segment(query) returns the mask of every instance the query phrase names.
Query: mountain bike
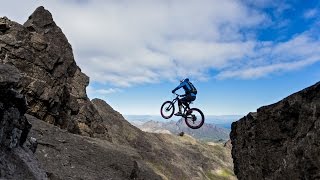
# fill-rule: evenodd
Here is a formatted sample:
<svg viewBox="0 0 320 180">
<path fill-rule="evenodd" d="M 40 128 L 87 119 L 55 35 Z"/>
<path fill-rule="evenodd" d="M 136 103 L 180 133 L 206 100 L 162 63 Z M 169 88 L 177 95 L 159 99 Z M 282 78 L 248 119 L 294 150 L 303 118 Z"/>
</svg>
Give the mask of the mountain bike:
<svg viewBox="0 0 320 180">
<path fill-rule="evenodd" d="M 197 129 L 201 127 L 204 123 L 205 118 L 203 113 L 200 109 L 196 108 L 190 108 L 190 104 L 192 103 L 187 103 L 187 105 L 186 105 L 182 103 L 183 113 L 182 111 L 182 116 L 185 120 L 186 125 L 191 128 L 193 129 Z M 183 97 L 180 95 L 175 93 L 176 97 L 171 101 L 165 101 L 162 105 L 160 111 L 161 115 L 164 119 L 168 119 L 172 117 L 175 111 L 175 103 L 180 100 L 179 97 Z"/>
</svg>

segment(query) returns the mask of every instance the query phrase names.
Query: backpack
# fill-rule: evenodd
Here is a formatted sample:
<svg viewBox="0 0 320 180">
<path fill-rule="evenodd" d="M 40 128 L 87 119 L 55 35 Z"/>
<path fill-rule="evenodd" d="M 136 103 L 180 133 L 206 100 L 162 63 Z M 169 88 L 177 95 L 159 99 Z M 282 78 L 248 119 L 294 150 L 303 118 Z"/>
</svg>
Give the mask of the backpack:
<svg viewBox="0 0 320 180">
<path fill-rule="evenodd" d="M 186 83 L 188 83 L 191 89 L 187 92 L 190 93 L 194 93 L 196 95 L 197 94 L 197 90 L 193 84 L 189 81 Z"/>
</svg>

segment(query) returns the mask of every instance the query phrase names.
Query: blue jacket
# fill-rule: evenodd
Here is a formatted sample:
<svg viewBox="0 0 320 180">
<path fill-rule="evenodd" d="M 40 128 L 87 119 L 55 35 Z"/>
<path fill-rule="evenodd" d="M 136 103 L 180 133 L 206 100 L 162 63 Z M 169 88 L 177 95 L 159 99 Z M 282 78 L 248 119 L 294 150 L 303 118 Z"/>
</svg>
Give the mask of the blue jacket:
<svg viewBox="0 0 320 180">
<path fill-rule="evenodd" d="M 182 87 L 185 91 L 186 94 L 184 95 L 188 95 L 187 92 L 189 92 L 191 89 L 190 85 L 188 83 L 189 79 L 187 78 L 181 83 L 179 83 L 181 84 L 171 91 L 174 93 L 174 92 Z M 190 93 L 191 96 L 197 96 L 193 93 Z"/>
</svg>

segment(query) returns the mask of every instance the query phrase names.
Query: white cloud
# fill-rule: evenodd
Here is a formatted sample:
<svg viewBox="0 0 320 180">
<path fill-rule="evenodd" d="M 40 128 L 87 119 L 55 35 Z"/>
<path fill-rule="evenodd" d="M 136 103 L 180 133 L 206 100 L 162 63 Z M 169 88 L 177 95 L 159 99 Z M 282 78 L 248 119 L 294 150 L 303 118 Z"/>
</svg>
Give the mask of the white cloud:
<svg viewBox="0 0 320 180">
<path fill-rule="evenodd" d="M 90 86 L 88 86 L 87 89 L 87 93 L 89 97 L 104 97 L 109 94 L 113 93 L 122 92 L 122 90 L 118 88 L 117 88 L 101 89 Z"/>
<path fill-rule="evenodd" d="M 106 90 L 104 89 L 100 89 L 96 90 L 95 89 L 96 93 L 104 95 L 112 93 L 119 92 L 120 90 L 119 89 L 111 88 Z"/>
<path fill-rule="evenodd" d="M 250 28 L 259 24 L 265 19 L 264 15 L 246 7 L 238 1 L 234 0 L 221 1 L 217 0 L 208 0 L 198 1 L 194 0 L 180 1 L 167 0 L 161 1 L 140 0 L 136 1 L 103 1 L 96 0 L 85 3 L 64 3 L 52 1 L 46 3 L 58 25 L 62 27 L 73 46 L 77 62 L 84 72 L 94 81 L 102 83 L 109 83 L 115 86 L 124 87 L 142 83 L 150 83 L 185 76 L 189 76 L 200 79 L 204 79 L 208 76 L 207 71 L 211 68 L 220 68 L 252 51 L 253 43 L 249 40 L 245 40 L 245 35 L 239 31 L 243 28 Z"/>
<path fill-rule="evenodd" d="M 243 78 L 249 78 L 252 74 L 259 77 L 278 71 L 287 71 L 295 68 L 285 68 L 291 65 L 297 68 L 305 66 L 296 64 L 310 64 L 312 59 L 319 56 L 319 43 L 307 35 L 302 35 L 285 42 L 278 44 L 271 42 L 260 42 L 255 39 L 255 29 L 271 22 L 261 9 L 268 7 L 277 8 L 279 12 L 290 7 L 286 2 L 276 7 L 275 1 L 269 0 L 250 1 L 230 0 L 187 0 L 183 1 L 175 0 L 123 0 L 119 1 L 113 0 L 98 0 L 40 1 L 28 0 L 24 1 L 12 0 L 6 2 L 0 7 L 0 11 L 10 18 L 14 18 L 22 24 L 37 6 L 42 5 L 52 13 L 55 21 L 62 29 L 72 45 L 77 63 L 85 73 L 89 76 L 91 81 L 110 85 L 114 87 L 126 87 L 143 83 L 151 83 L 188 76 L 199 79 L 205 79 L 210 78 L 209 69 L 219 70 L 218 78 L 231 78 L 239 76 Z M 111 92 L 111 89 L 99 92 Z"/>
<path fill-rule="evenodd" d="M 250 79 L 254 79 L 262 77 L 272 73 L 290 71 L 302 68 L 320 61 L 320 41 L 311 38 L 312 34 L 310 31 L 295 37 L 289 41 L 276 44 L 274 43 L 264 43 L 257 47 L 255 52 L 251 54 L 248 58 L 243 60 L 244 62 L 240 64 L 240 66 L 231 68 L 227 68 L 219 73 L 215 78 L 222 79 L 231 78 Z"/>
<path fill-rule="evenodd" d="M 232 70 L 223 71 L 219 74 L 217 76 L 218 79 L 232 78 L 245 79 L 255 79 L 266 76 L 267 75 L 271 73 L 289 71 L 295 70 L 306 66 L 314 63 L 320 61 L 320 56 L 316 56 L 311 58 L 289 63 L 281 63 L 266 65 L 267 66 L 250 67 L 246 69 L 241 69 L 232 71 Z"/>
</svg>

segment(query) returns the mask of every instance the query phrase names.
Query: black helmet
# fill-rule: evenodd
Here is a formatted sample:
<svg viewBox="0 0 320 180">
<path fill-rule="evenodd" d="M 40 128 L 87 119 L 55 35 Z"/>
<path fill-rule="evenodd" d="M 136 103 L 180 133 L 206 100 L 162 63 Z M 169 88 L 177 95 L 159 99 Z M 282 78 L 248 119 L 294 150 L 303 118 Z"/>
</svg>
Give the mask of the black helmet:
<svg viewBox="0 0 320 180">
<path fill-rule="evenodd" d="M 186 79 L 181 79 L 180 82 L 181 83 L 185 81 L 187 81 L 188 83 L 189 79 L 190 78 L 184 78 Z"/>
</svg>

